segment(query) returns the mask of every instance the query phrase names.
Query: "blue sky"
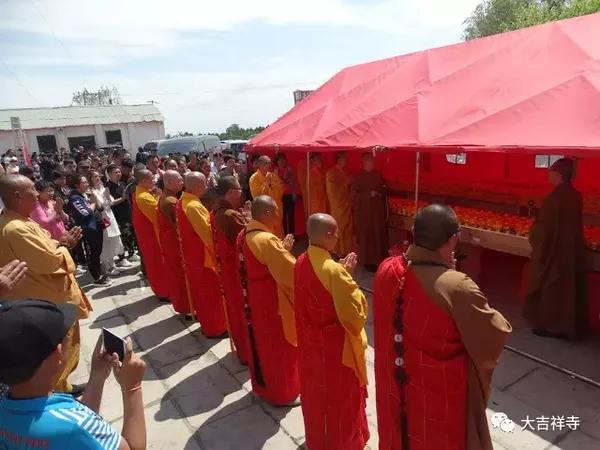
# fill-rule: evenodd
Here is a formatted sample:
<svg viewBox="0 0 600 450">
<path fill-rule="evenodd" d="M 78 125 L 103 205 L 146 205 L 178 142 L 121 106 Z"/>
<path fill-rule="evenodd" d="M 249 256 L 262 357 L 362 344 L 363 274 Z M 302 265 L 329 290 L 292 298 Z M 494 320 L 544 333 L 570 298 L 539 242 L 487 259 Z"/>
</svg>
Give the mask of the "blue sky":
<svg viewBox="0 0 600 450">
<path fill-rule="evenodd" d="M 301 2 L 282 0 L 221 0 L 217 2 L 200 0 L 85 0 L 0 0 L 0 108 L 68 105 L 73 92 L 82 88 L 95 89 L 100 85 L 117 86 L 125 103 L 144 103 L 149 100 L 158 101 L 167 132 L 187 131 L 198 132 L 223 131 L 231 122 L 247 126 L 267 125 L 293 106 L 292 90 L 316 88 L 345 66 L 460 41 L 463 21 L 477 4 L 477 0 L 431 0 L 411 1 L 389 0 L 305 0 Z"/>
</svg>

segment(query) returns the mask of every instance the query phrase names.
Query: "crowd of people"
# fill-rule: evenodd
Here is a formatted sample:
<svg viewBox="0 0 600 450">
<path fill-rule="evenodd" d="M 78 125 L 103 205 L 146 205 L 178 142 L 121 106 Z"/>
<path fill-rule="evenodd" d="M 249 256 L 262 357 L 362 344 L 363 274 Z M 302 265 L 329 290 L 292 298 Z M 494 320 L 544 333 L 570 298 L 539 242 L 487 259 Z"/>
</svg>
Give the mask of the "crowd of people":
<svg viewBox="0 0 600 450">
<path fill-rule="evenodd" d="M 0 401 L 0 442 L 18 439 L 64 439 L 59 426 L 56 437 L 47 429 L 54 413 L 32 424 L 14 414 L 34 398 L 45 397 L 36 407 L 80 419 L 81 437 L 101 444 L 61 448 L 144 448 L 141 380 L 144 363 L 132 353 L 130 340 L 124 362 L 105 352 L 99 342 L 94 353 L 88 386 L 71 386 L 67 379 L 79 361 L 79 320 L 88 316 L 93 308 L 74 278 L 84 262 L 96 285 L 104 286 L 139 254 L 147 281 L 156 297 L 190 320 L 197 320 L 205 337 L 219 339 L 227 337 L 238 360 L 248 367 L 254 395 L 275 406 L 302 406 L 308 449 L 363 449 L 370 437 L 365 408 L 368 379 L 366 363 L 368 303 L 352 276 L 358 264 L 375 272 L 373 312 L 376 386 L 379 441 L 381 449 L 493 449 L 485 413 L 491 387 L 491 378 L 511 326 L 498 311 L 492 309 L 476 283 L 456 269 L 455 253 L 461 226 L 452 208 L 434 204 L 420 210 L 414 219 L 413 243 L 404 253 L 388 248 L 386 224 L 386 186 L 371 154 L 363 155 L 363 169 L 352 178 L 347 170 L 347 154 L 338 153 L 334 167 L 324 172 L 321 155 L 315 154 L 294 173 L 284 154 L 275 155 L 275 168 L 266 154 L 252 159 L 248 171 L 233 156 L 220 153 L 162 158 L 152 154 L 135 162 L 122 149 L 107 155 L 82 151 L 60 161 L 41 157 L 38 176 L 11 172 L 0 177 L 0 196 L 6 206 L 0 218 L 0 342 L 0 351 L 8 355 L 0 365 L 0 381 L 8 385 L 8 400 Z M 121 438 L 109 425 L 94 426 L 103 384 L 112 368 L 123 389 L 125 417 Z M 303 198 L 308 248 L 295 248 L 295 203 Z M 24 353 L 10 346 L 19 334 L 27 335 Z M 71 400 L 83 393 L 81 404 Z"/>
</svg>

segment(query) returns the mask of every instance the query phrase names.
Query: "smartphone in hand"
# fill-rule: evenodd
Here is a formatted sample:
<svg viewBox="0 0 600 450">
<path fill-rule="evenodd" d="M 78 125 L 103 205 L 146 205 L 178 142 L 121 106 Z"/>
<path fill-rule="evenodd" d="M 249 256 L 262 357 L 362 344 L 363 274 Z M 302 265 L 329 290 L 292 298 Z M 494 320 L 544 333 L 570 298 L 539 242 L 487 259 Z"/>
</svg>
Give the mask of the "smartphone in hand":
<svg viewBox="0 0 600 450">
<path fill-rule="evenodd" d="M 105 328 L 102 328 L 104 348 L 107 353 L 111 354 L 115 353 L 119 356 L 119 361 L 123 361 L 125 354 L 125 340 L 117 336 Z"/>
</svg>

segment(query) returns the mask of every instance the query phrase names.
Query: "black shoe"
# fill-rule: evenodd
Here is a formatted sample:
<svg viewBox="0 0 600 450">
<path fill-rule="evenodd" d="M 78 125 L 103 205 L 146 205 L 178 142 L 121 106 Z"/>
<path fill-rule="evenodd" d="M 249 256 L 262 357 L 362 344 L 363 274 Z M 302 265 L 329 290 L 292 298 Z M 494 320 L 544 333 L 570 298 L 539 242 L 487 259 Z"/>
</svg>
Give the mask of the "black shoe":
<svg viewBox="0 0 600 450">
<path fill-rule="evenodd" d="M 162 297 L 158 299 L 160 303 L 170 303 L 170 302 L 169 298 L 165 297 Z"/>
<path fill-rule="evenodd" d="M 101 277 L 94 281 L 94 284 L 98 286 L 109 286 L 113 283 L 105 276 L 101 276 Z"/>
<path fill-rule="evenodd" d="M 190 314 L 185 314 L 184 317 L 185 320 L 188 321 L 193 321 L 193 316 Z"/>
<path fill-rule="evenodd" d="M 82 396 L 87 386 L 87 382 L 82 384 L 76 384 L 72 385 L 72 389 L 70 393 L 74 398 L 78 398 Z"/>
</svg>

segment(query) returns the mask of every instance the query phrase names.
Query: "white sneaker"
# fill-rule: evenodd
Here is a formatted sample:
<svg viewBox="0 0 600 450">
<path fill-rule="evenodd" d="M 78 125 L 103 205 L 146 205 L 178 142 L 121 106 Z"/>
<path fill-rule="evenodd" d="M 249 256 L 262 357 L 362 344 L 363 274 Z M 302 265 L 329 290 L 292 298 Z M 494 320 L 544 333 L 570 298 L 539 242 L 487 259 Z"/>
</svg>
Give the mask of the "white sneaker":
<svg viewBox="0 0 600 450">
<path fill-rule="evenodd" d="M 78 265 L 76 269 L 76 274 L 78 275 L 82 275 L 86 273 L 87 272 L 86 267 Z"/>
<path fill-rule="evenodd" d="M 124 258 L 125 259 L 120 260 L 115 263 L 115 266 L 118 267 L 128 268 L 133 266 L 133 264 L 131 262 Z"/>
<path fill-rule="evenodd" d="M 118 276 L 120 275 L 120 271 L 115 267 L 112 267 L 107 270 L 105 274 L 106 276 L 115 277 L 113 276 Z"/>
<path fill-rule="evenodd" d="M 140 261 L 140 258 L 136 253 L 128 258 L 127 257 L 128 261 L 132 262 L 136 262 Z"/>
</svg>

